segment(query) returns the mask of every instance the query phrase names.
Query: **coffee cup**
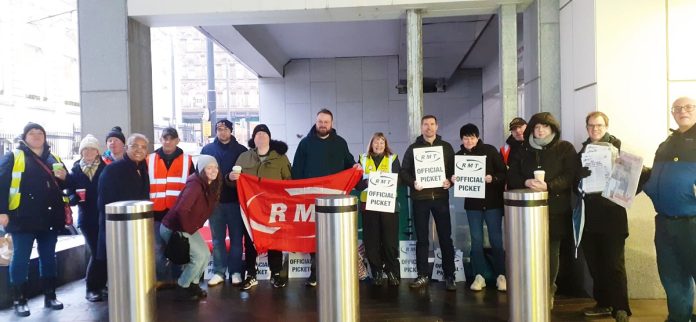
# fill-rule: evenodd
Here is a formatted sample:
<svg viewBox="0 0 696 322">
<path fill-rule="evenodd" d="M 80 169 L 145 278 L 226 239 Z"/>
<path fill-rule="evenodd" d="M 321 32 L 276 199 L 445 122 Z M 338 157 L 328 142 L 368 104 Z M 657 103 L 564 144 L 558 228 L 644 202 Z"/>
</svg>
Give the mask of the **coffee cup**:
<svg viewBox="0 0 696 322">
<path fill-rule="evenodd" d="M 241 173 L 242 169 L 242 167 L 237 165 L 232 168 L 232 172 L 236 174 Z"/>
<path fill-rule="evenodd" d="M 53 171 L 55 171 L 62 170 L 63 168 L 63 164 L 61 163 L 53 163 L 52 166 Z"/>
<path fill-rule="evenodd" d="M 535 170 L 534 173 L 534 177 L 535 179 L 540 181 L 544 181 L 545 177 L 545 171 L 543 170 Z"/>
<path fill-rule="evenodd" d="M 79 201 L 80 202 L 84 202 L 86 199 L 86 189 L 77 189 L 75 190 L 77 197 L 78 195 Z"/>
</svg>

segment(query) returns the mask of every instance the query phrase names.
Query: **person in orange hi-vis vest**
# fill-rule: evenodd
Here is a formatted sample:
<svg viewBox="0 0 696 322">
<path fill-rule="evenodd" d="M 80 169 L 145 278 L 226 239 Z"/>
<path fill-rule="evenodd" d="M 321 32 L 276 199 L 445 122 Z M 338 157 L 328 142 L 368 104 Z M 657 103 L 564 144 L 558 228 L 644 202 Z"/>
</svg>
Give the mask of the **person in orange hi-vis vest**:
<svg viewBox="0 0 696 322">
<path fill-rule="evenodd" d="M 161 222 L 166 213 L 174 206 L 180 193 L 184 188 L 188 176 L 195 172 L 192 157 L 177 146 L 180 141 L 177 130 L 171 126 L 162 130 L 160 138 L 161 147 L 147 157 L 147 161 L 150 184 L 150 198 L 153 203 L 153 209 L 155 221 L 155 252 L 157 284 L 158 288 L 174 287 L 176 279 L 180 272 L 180 268 L 169 262 L 164 255 L 165 243 L 159 234 Z"/>
<path fill-rule="evenodd" d="M 528 123 L 522 118 L 516 116 L 509 124 L 510 135 L 507 139 L 505 144 L 500 148 L 500 152 L 503 158 L 505 165 L 509 165 L 509 156 L 515 153 L 521 148 L 524 141 L 524 132 Z"/>
</svg>

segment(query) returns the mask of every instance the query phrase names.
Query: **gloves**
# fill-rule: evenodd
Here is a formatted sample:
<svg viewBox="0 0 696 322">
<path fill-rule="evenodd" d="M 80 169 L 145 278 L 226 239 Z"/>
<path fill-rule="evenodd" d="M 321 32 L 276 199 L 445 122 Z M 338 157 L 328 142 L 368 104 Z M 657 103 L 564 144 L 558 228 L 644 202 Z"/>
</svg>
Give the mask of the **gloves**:
<svg viewBox="0 0 696 322">
<path fill-rule="evenodd" d="M 590 176 L 592 172 L 588 167 L 583 167 L 579 170 L 578 175 L 578 176 L 580 179 L 585 178 Z"/>
</svg>

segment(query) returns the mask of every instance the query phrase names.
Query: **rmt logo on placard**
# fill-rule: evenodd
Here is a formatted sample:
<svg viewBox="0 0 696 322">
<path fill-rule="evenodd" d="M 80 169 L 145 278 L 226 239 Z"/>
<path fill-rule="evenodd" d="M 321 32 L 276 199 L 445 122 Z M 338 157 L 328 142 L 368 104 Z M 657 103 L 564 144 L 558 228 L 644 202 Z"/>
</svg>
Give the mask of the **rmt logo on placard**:
<svg viewBox="0 0 696 322">
<path fill-rule="evenodd" d="M 460 169 L 461 170 L 469 170 L 474 172 L 482 170 L 484 166 L 483 162 L 477 160 L 467 159 L 463 160 L 465 161 L 458 162 L 455 164 L 456 168 Z"/>
<path fill-rule="evenodd" d="M 370 184 L 372 185 L 376 185 L 386 187 L 390 187 L 394 186 L 394 180 L 390 177 L 382 175 L 378 176 L 377 176 L 370 179 Z"/>
<path fill-rule="evenodd" d="M 415 160 L 418 162 L 432 162 L 439 161 L 441 157 L 441 154 L 436 151 L 432 150 L 428 150 L 430 151 L 424 151 L 424 153 L 420 155 L 416 156 Z"/>
</svg>

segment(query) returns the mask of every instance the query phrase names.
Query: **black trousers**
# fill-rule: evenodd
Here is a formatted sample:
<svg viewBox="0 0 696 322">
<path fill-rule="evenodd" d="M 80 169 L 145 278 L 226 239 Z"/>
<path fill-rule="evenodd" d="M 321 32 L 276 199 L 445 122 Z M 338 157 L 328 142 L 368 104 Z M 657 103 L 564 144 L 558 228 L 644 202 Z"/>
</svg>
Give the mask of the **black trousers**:
<svg viewBox="0 0 696 322">
<path fill-rule="evenodd" d="M 625 265 L 624 253 L 625 239 L 625 235 L 594 233 L 587 232 L 583 234 L 582 244 L 583 250 L 588 267 L 593 280 L 593 296 L 599 306 L 606 307 L 613 306 L 614 313 L 619 310 L 624 310 L 631 316 L 628 299 L 627 286 L 627 279 Z"/>
<path fill-rule="evenodd" d="M 383 269 L 394 274 L 396 276 L 400 276 L 400 271 L 398 259 L 399 252 L 398 247 L 398 235 L 399 213 L 391 213 L 377 212 L 364 210 L 362 213 L 363 241 L 368 261 L 374 273 Z"/>
<path fill-rule="evenodd" d="M 248 276 L 255 276 L 257 273 L 257 258 L 258 254 L 256 249 L 252 241 L 250 236 L 246 230 L 244 230 L 244 238 L 245 268 Z M 268 250 L 268 260 L 269 268 L 272 274 L 281 274 L 283 267 L 283 255 L 282 251 L 274 250 Z"/>
<path fill-rule="evenodd" d="M 437 199 L 433 200 L 412 200 L 414 228 L 415 226 L 417 240 L 416 247 L 416 259 L 418 274 L 420 276 L 429 276 L 428 256 L 429 246 L 429 220 L 431 212 L 435 223 L 439 243 L 441 248 L 443 271 L 445 277 L 453 277 L 455 269 L 454 260 L 454 251 L 453 242 L 451 236 L 451 225 L 448 199 Z"/>
<path fill-rule="evenodd" d="M 80 228 L 85 239 L 85 242 L 90 252 L 90 256 L 86 272 L 86 291 L 97 292 L 106 287 L 108 277 L 107 273 L 106 262 L 103 260 L 96 259 L 99 230 L 98 225 L 82 225 Z"/>
</svg>

